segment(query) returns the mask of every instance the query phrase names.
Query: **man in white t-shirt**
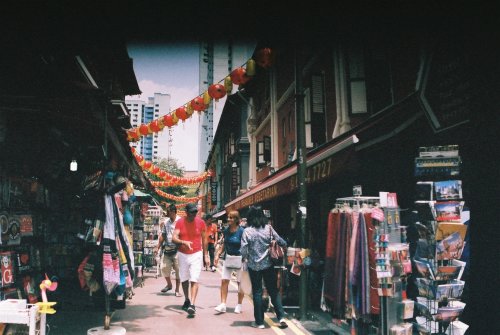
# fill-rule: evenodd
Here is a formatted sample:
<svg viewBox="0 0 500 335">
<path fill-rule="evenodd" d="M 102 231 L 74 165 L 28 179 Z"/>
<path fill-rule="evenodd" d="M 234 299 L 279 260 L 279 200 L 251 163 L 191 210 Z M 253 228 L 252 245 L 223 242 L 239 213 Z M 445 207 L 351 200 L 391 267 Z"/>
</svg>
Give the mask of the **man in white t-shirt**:
<svg viewBox="0 0 500 335">
<path fill-rule="evenodd" d="M 180 281 L 177 254 L 177 245 L 173 243 L 172 238 L 175 228 L 176 223 L 180 218 L 177 214 L 177 209 L 175 205 L 171 204 L 167 210 L 167 218 L 161 223 L 163 223 L 159 237 L 159 242 L 155 252 L 161 252 L 161 271 L 166 280 L 167 284 L 161 291 L 162 293 L 166 293 L 172 289 L 171 274 L 172 269 L 174 270 L 176 279 L 175 296 L 178 297 L 182 296 L 180 292 Z"/>
</svg>

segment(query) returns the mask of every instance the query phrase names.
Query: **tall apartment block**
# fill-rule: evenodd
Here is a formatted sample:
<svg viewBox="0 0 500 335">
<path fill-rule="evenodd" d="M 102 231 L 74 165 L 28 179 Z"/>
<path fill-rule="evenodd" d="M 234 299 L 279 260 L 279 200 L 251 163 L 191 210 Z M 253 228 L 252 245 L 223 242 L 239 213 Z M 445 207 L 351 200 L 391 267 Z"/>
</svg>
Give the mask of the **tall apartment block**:
<svg viewBox="0 0 500 335">
<path fill-rule="evenodd" d="M 132 127 L 137 127 L 142 124 L 146 124 L 159 117 L 169 113 L 171 97 L 169 94 L 155 93 L 153 97 L 149 97 L 147 102 L 140 100 L 126 100 L 126 105 L 130 112 L 131 123 Z M 146 136 L 141 136 L 140 140 L 136 142 L 131 142 L 131 146 L 135 148 L 138 153 L 143 156 L 146 160 L 155 162 L 165 158 L 165 159 L 170 157 L 171 145 L 170 136 L 167 128 L 163 130 L 163 131 Z"/>
<path fill-rule="evenodd" d="M 199 86 L 200 94 L 206 91 L 211 84 L 220 82 L 223 83 L 225 77 L 229 75 L 231 71 L 245 64 L 248 59 L 252 56 L 256 43 L 251 41 L 223 42 L 218 41 L 216 42 L 205 42 L 200 45 Z M 213 140 L 222 112 L 226 100 L 226 96 L 217 102 L 212 102 L 206 112 L 202 114 L 199 126 L 199 161 L 198 171 L 204 171 L 206 161 L 212 146 Z M 238 88 L 235 84 L 233 91 Z"/>
</svg>

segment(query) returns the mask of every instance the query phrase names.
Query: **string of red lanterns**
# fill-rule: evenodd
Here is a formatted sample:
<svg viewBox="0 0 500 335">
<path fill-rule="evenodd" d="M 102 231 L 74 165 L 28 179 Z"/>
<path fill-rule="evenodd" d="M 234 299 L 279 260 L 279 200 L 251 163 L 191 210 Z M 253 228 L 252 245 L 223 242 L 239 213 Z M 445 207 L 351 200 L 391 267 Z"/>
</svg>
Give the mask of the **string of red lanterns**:
<svg viewBox="0 0 500 335">
<path fill-rule="evenodd" d="M 165 198 L 179 202 L 188 203 L 193 202 L 197 202 L 204 196 L 189 197 L 191 198 L 176 196 L 157 189 L 156 188 L 154 189 L 157 194 Z"/>
<path fill-rule="evenodd" d="M 269 68 L 273 62 L 274 55 L 270 47 L 257 50 L 254 55 L 255 59 L 251 58 L 243 65 L 235 69 L 227 76 L 222 80 L 217 83 L 211 84 L 205 92 L 167 114 L 160 117 L 146 124 L 141 124 L 140 126 L 127 130 L 127 141 L 134 142 L 139 140 L 141 136 L 145 136 L 162 131 L 166 127 L 170 128 L 178 124 L 179 119 L 183 122 L 190 117 L 191 117 L 195 110 L 199 113 L 206 110 L 212 100 L 217 101 L 232 92 L 233 84 L 240 85 L 247 83 L 255 74 L 256 69 L 255 66 L 257 65 L 263 68 Z"/>
<path fill-rule="evenodd" d="M 151 162 L 146 160 L 142 156 L 135 153 L 135 149 L 131 147 L 132 152 L 136 160 L 143 170 L 149 172 L 159 178 L 165 181 L 150 181 L 153 186 L 167 187 L 170 186 L 185 185 L 189 185 L 199 183 L 211 177 L 212 173 L 209 171 L 205 172 L 200 175 L 192 177 L 181 177 L 173 175 L 163 170 L 159 167 L 155 165 Z"/>
</svg>

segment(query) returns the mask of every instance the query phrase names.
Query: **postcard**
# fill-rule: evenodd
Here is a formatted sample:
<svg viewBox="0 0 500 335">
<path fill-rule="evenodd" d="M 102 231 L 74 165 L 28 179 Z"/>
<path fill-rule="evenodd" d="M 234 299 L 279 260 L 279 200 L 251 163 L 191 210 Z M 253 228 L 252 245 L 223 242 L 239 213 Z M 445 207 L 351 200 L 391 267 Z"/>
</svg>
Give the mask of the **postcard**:
<svg viewBox="0 0 500 335">
<path fill-rule="evenodd" d="M 442 307 L 438 308 L 437 313 L 435 316 L 435 320 L 437 321 L 446 322 L 451 322 L 457 319 L 463 311 L 463 307 L 455 307 L 445 306 L 447 307 Z"/>
<path fill-rule="evenodd" d="M 419 314 L 429 320 L 432 320 L 433 318 L 433 317 L 429 308 L 425 304 L 421 304 L 423 303 L 417 301 L 415 304 L 417 310 Z"/>
<path fill-rule="evenodd" d="M 444 299 L 456 299 L 460 298 L 463 292 L 465 282 L 464 284 L 463 280 L 462 282 L 458 282 L 447 284 L 438 285 L 436 289 L 436 300 L 442 301 Z"/>
<path fill-rule="evenodd" d="M 426 299 L 430 299 L 434 300 L 436 297 L 435 286 L 433 285 L 433 281 L 430 280 L 425 278 L 416 278 L 416 285 L 418 289 L 419 295 L 420 296 L 428 298 Z"/>
<path fill-rule="evenodd" d="M 446 331 L 446 334 L 449 335 L 465 335 L 465 333 L 467 330 L 469 326 L 466 324 L 458 320 L 455 320 L 453 323 L 452 322 Z"/>
<path fill-rule="evenodd" d="M 461 268 L 461 269 L 458 275 L 457 280 L 461 280 L 462 275 L 465 269 L 466 263 L 466 262 L 458 260 L 459 259 L 453 259 L 451 262 L 452 265 L 460 266 Z"/>
<path fill-rule="evenodd" d="M 436 221 L 445 221 L 460 222 L 461 218 L 460 213 L 461 213 L 462 203 L 459 201 L 447 201 L 443 202 L 435 202 L 434 206 L 436 213 Z"/>
<path fill-rule="evenodd" d="M 446 222 L 442 221 L 444 222 L 439 222 L 436 229 L 436 240 L 440 241 L 449 236 L 453 233 L 458 232 L 463 240 L 465 240 L 465 236 L 467 231 L 468 226 L 458 222 Z"/>
<path fill-rule="evenodd" d="M 436 181 L 434 184 L 435 192 L 436 196 L 436 200 L 443 200 L 462 199 L 462 180 L 448 180 L 446 181 Z"/>
<path fill-rule="evenodd" d="M 431 263 L 428 261 L 420 259 L 421 260 L 414 259 L 414 263 L 417 269 L 418 273 L 424 277 L 425 278 L 430 278 L 434 279 L 434 274 L 433 272 Z"/>
<path fill-rule="evenodd" d="M 455 232 L 436 244 L 436 260 L 440 260 L 459 259 L 462 253 L 465 243 L 461 236 L 459 232 Z"/>
<path fill-rule="evenodd" d="M 448 265 L 444 266 L 438 266 L 437 271 L 435 275 L 435 279 L 438 280 L 450 280 L 457 279 L 458 276 L 462 268 L 461 266 L 451 265 Z"/>
</svg>

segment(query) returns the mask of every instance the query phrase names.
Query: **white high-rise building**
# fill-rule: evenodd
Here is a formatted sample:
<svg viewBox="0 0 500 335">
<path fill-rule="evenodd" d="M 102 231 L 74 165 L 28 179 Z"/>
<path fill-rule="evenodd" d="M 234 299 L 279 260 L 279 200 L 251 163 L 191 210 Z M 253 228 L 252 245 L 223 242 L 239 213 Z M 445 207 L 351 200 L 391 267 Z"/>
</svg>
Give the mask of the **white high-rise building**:
<svg viewBox="0 0 500 335">
<path fill-rule="evenodd" d="M 171 97 L 169 94 L 155 93 L 153 97 L 149 97 L 147 102 L 140 100 L 130 100 L 126 99 L 126 105 L 130 112 L 131 123 L 132 127 L 138 127 L 142 124 L 146 124 L 169 113 Z M 171 144 L 168 128 L 164 128 L 161 132 L 156 133 L 146 136 L 141 136 L 140 140 L 136 142 L 131 142 L 131 146 L 135 148 L 137 153 L 143 156 L 145 160 L 156 162 L 163 158 L 170 158 Z"/>
<path fill-rule="evenodd" d="M 200 61 L 199 65 L 200 73 L 200 79 L 199 86 L 200 94 L 206 91 L 211 84 L 220 83 L 224 83 L 224 78 L 230 74 L 232 70 L 246 64 L 247 60 L 251 58 L 257 42 L 248 41 L 230 42 L 223 42 L 219 41 L 202 43 L 200 47 Z M 213 101 L 205 113 L 203 113 L 200 121 L 199 138 L 199 172 L 204 171 L 207 158 L 212 145 L 214 136 L 220 119 L 227 95 L 217 102 Z M 233 93 L 237 89 L 237 85 L 233 85 Z"/>
</svg>

